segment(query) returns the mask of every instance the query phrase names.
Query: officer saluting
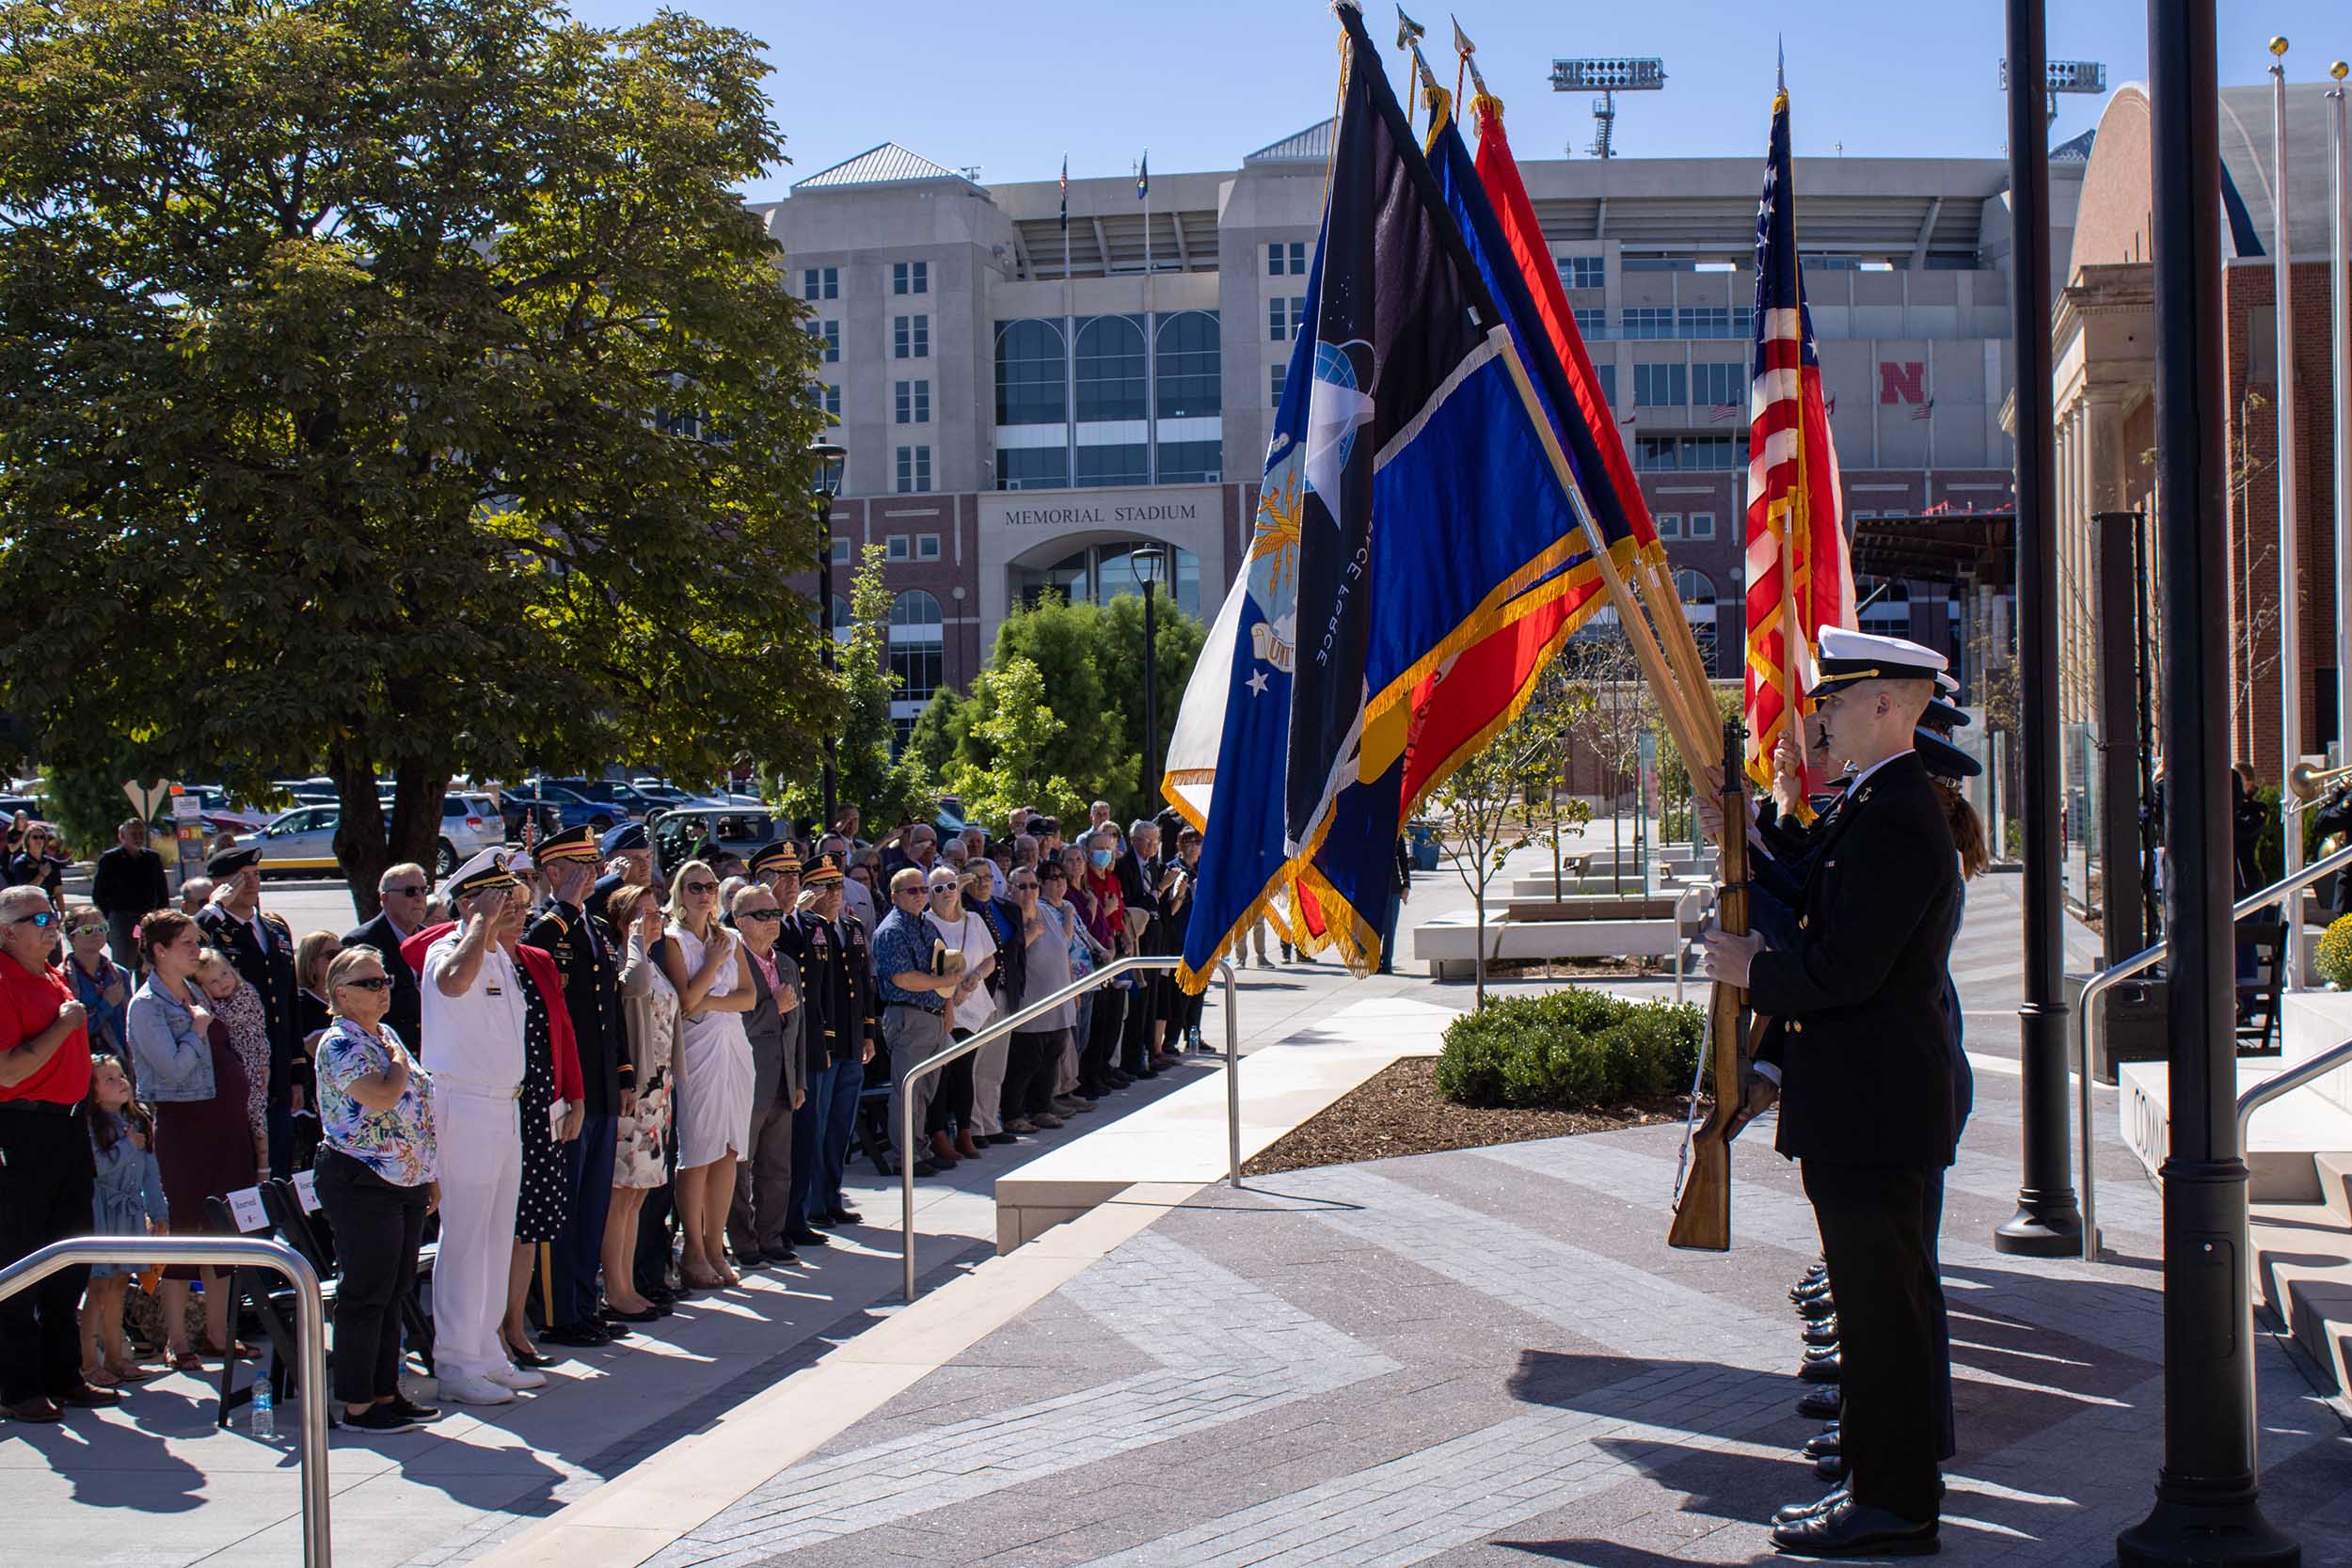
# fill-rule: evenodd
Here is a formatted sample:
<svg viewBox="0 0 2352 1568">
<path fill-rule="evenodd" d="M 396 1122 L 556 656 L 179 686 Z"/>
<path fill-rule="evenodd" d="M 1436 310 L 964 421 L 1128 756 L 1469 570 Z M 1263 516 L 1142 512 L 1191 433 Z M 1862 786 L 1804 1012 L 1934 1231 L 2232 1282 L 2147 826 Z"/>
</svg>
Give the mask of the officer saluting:
<svg viewBox="0 0 2352 1568">
<path fill-rule="evenodd" d="M 1805 870 L 1792 947 L 1766 947 L 1764 936 L 1710 932 L 1706 941 L 1708 972 L 1747 990 L 1753 1008 L 1782 1022 L 1776 1054 L 1750 1080 L 1749 1115 L 1772 1103 L 1778 1070 L 1778 1151 L 1800 1163 L 1805 1191 L 1816 1211 L 1841 1329 L 1844 1450 L 1850 1487 L 1777 1516 L 1774 1544 L 1813 1557 L 1933 1552 L 1941 1497 L 1936 1386 L 1940 1291 L 1929 1231 L 1930 1190 L 1953 1159 L 1959 1125 L 1945 1010 L 1949 952 L 1962 910 L 1961 876 L 1944 810 L 1913 740 L 1946 663 L 1941 656 L 1908 641 L 1829 627 L 1821 633 L 1816 752 L 1829 772 L 1854 769 L 1845 798 Z"/>
<path fill-rule="evenodd" d="M 559 1148 L 564 1166 L 566 1226 L 547 1257 L 548 1316 L 543 1337 L 563 1345 L 586 1347 L 609 1342 L 617 1328 L 601 1321 L 597 1278 L 609 1207 L 619 1115 L 633 1104 L 635 1083 L 621 1014 L 615 938 L 583 909 L 601 863 L 595 830 L 583 824 L 540 841 L 533 860 L 549 885 L 549 900 L 523 934 L 524 944 L 549 952 L 563 979 L 564 1002 L 573 1026 L 582 1075 L 583 1116 L 580 1135 Z"/>
</svg>

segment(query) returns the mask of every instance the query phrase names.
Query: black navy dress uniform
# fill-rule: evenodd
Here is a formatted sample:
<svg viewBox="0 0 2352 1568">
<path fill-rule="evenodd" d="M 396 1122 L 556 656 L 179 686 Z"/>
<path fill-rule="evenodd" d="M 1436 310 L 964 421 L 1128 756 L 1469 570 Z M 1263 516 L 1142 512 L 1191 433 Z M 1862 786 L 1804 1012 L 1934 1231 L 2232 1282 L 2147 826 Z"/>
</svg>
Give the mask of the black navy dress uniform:
<svg viewBox="0 0 2352 1568">
<path fill-rule="evenodd" d="M 599 1326 L 598 1275 L 605 1221 L 610 1206 L 620 1098 L 635 1086 L 620 1005 L 617 944 L 608 927 L 575 904 L 550 901 L 526 930 L 522 942 L 550 953 L 564 983 L 564 998 L 573 1025 L 582 1079 L 582 1122 L 580 1136 L 560 1149 L 564 1221 L 549 1239 L 548 1291 L 549 1336 L 561 1343 L 602 1343 L 608 1333 Z M 599 849 L 590 828 L 583 826 L 543 839 L 534 855 L 542 868 L 574 861 L 596 863 Z"/>
<path fill-rule="evenodd" d="M 318 1141 L 314 1075 L 300 1039 L 294 940 L 285 920 L 272 912 L 258 911 L 260 931 L 214 902 L 196 916 L 207 942 L 224 953 L 236 972 L 262 996 L 271 1046 L 266 1123 L 273 1177 L 283 1178 L 298 1165 L 306 1167 Z M 219 851 L 207 859 L 207 875 L 223 881 L 262 862 L 262 850 L 249 847 Z M 292 1110 L 293 1090 L 301 1088 L 307 1114 L 298 1126 Z"/>
<path fill-rule="evenodd" d="M 1950 1059 L 1953 1022 L 1947 1007 L 1948 958 L 1963 906 L 1959 866 L 1942 802 L 1918 754 L 1904 752 L 1862 771 L 1819 839 L 1800 894 L 1793 945 L 1759 951 L 1750 970 L 1750 1003 L 1781 1023 L 1775 1048 L 1782 1083 L 1776 1148 L 1801 1165 L 1805 1191 L 1817 1212 L 1840 1325 L 1844 1442 L 1853 1503 L 1914 1522 L 1933 1521 L 1940 1499 L 1937 1381 L 1940 1288 L 1928 1225 L 1931 1193 L 1954 1157 L 1960 1116 Z M 1870 638 L 1867 660 L 1838 659 L 1825 633 L 1820 691 L 1843 681 L 1930 677 L 1942 659 L 1900 640 Z"/>
</svg>

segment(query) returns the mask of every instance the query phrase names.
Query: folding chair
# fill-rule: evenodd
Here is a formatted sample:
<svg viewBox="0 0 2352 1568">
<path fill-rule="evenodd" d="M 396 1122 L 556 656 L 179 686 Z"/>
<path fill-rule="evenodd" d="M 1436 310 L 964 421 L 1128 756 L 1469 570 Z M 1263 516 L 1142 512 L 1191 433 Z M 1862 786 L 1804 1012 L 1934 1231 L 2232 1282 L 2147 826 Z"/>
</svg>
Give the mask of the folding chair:
<svg viewBox="0 0 2352 1568">
<path fill-rule="evenodd" d="M 2253 950 L 2254 974 L 2236 979 L 2236 1049 L 2239 1054 L 2262 1054 L 2277 1052 L 2281 992 L 2283 989 L 2287 926 L 2283 919 L 2247 918 L 2236 923 L 2234 940 L 2240 947 Z"/>
</svg>

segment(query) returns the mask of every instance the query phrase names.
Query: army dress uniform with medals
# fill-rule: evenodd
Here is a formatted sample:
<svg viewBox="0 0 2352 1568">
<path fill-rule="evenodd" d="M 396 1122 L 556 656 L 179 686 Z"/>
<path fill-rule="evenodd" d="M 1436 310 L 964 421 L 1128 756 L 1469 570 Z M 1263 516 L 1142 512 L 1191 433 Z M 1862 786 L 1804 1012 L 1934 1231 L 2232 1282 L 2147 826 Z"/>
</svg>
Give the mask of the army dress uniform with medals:
<svg viewBox="0 0 2352 1568">
<path fill-rule="evenodd" d="M 811 905 L 814 897 L 847 884 L 843 868 L 833 856 L 818 856 L 805 871 L 803 907 L 787 921 L 787 927 L 800 945 L 808 1003 L 809 1087 L 803 1119 L 796 1124 L 792 1196 L 794 1212 L 814 1233 L 863 1219 L 848 1203 L 841 1189 L 842 1172 L 854 1131 L 875 1025 L 874 996 L 864 928 L 845 906 L 836 919 L 829 922 Z"/>
<path fill-rule="evenodd" d="M 523 943 L 549 953 L 560 974 L 580 1058 L 583 1117 L 579 1136 L 559 1149 L 565 1222 L 550 1240 L 545 1266 L 546 1337 L 558 1344 L 586 1347 L 606 1342 L 614 1335 L 600 1323 L 598 1280 L 604 1227 L 610 1205 L 621 1100 L 635 1087 L 621 1010 L 615 941 L 601 920 L 573 904 L 550 901 L 525 931 Z M 542 868 L 572 863 L 598 863 L 600 847 L 591 828 L 583 825 L 542 840 L 534 856 Z"/>
<path fill-rule="evenodd" d="M 1959 1129 L 1946 1000 L 1949 951 L 1963 907 L 1959 868 L 1943 806 L 1919 754 L 1904 749 L 1863 768 L 1815 844 L 1797 908 L 1794 944 L 1757 951 L 1747 974 L 1752 1006 L 1778 1022 L 1778 1151 L 1800 1164 L 1805 1192 L 1816 1210 L 1840 1327 L 1843 1449 L 1850 1473 L 1850 1499 L 1783 1524 L 1774 1541 L 1819 1556 L 1851 1550 L 1931 1550 L 1940 1499 L 1937 1378 L 1940 1285 L 1926 1221 L 1930 1186 L 1952 1162 Z M 1818 699 L 1871 680 L 1930 680 L 1943 669 L 1942 657 L 1909 641 L 1835 629 L 1823 631 Z"/>
<path fill-rule="evenodd" d="M 272 1176 L 282 1179 L 297 1167 L 306 1168 L 319 1140 L 314 1077 L 299 1031 L 294 938 L 284 918 L 258 908 L 252 921 L 242 920 L 220 902 L 209 903 L 196 917 L 207 943 L 218 949 L 262 998 L 270 1045 L 267 1128 Z M 222 885 L 262 862 L 263 852 L 256 846 L 219 850 L 207 859 L 206 874 Z M 299 1118 L 293 1110 L 295 1090 L 301 1090 L 304 1110 Z"/>
</svg>

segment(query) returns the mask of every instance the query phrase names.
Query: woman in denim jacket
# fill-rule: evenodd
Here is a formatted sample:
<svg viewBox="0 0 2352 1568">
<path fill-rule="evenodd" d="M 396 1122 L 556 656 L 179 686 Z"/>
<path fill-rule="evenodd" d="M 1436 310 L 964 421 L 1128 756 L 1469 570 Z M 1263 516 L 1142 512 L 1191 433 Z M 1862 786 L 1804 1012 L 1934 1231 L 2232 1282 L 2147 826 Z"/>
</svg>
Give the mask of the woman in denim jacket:
<svg viewBox="0 0 2352 1568">
<path fill-rule="evenodd" d="M 202 936 L 192 917 L 168 910 L 151 912 L 141 921 L 135 937 L 149 975 L 129 1003 L 126 1016 L 139 1094 L 155 1111 L 154 1152 L 162 1170 L 173 1234 L 204 1234 L 213 1228 L 207 1202 L 267 1178 L 267 1145 L 250 1122 L 246 1071 L 224 1023 L 207 1010 L 194 978 L 201 952 Z M 228 1290 L 216 1271 L 204 1271 L 209 1354 L 218 1356 L 232 1352 L 228 1321 Z M 196 1356 L 183 1351 L 173 1359 L 182 1370 L 194 1370 Z M 186 1280 L 193 1272 L 182 1268 L 167 1271 L 167 1280 Z"/>
</svg>

